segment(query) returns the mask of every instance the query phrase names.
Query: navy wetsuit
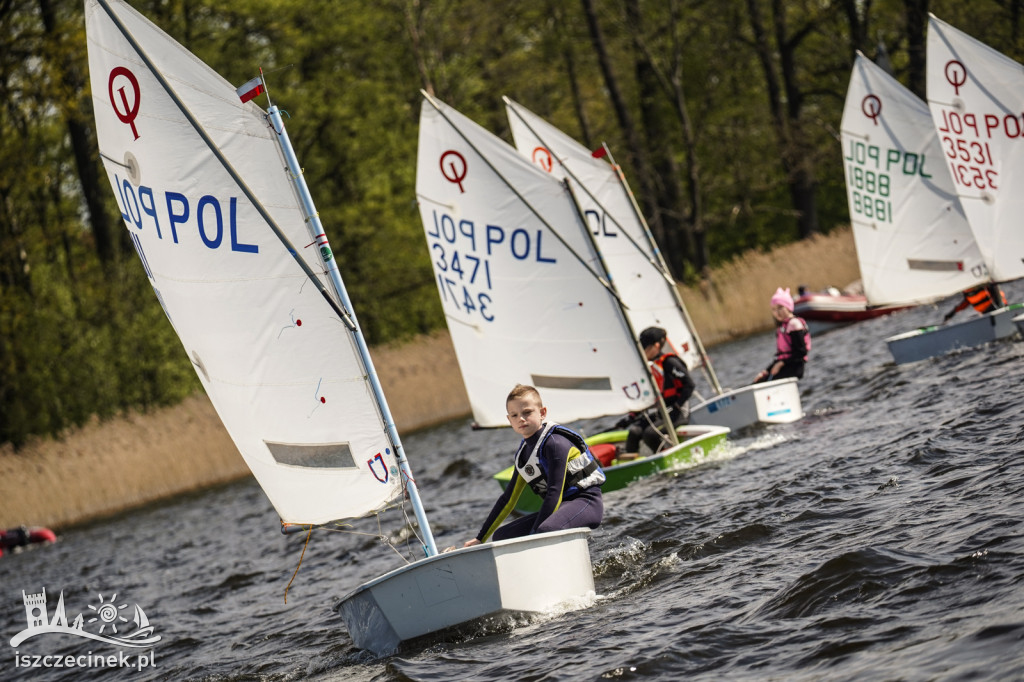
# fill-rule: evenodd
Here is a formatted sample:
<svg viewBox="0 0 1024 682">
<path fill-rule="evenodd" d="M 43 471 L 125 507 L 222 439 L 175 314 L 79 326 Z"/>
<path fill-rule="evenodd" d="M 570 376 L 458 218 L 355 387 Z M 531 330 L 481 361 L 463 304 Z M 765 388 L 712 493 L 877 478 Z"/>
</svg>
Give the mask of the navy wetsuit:
<svg viewBox="0 0 1024 682">
<path fill-rule="evenodd" d="M 489 514 L 476 538 L 482 542 L 490 538 L 499 540 L 565 529 L 587 527 L 593 529 L 600 525 L 603 515 L 603 503 L 600 484 L 580 489 L 574 486 L 565 487 L 567 462 L 573 450 L 578 450 L 570 440 L 558 433 L 551 433 L 539 454 L 541 466 L 547 485 L 540 510 L 517 519 L 503 526 L 499 526 L 514 507 L 527 484 L 515 468 L 511 479 Z M 520 465 L 525 464 L 543 432 L 543 428 L 525 441 L 518 454 Z"/>
</svg>

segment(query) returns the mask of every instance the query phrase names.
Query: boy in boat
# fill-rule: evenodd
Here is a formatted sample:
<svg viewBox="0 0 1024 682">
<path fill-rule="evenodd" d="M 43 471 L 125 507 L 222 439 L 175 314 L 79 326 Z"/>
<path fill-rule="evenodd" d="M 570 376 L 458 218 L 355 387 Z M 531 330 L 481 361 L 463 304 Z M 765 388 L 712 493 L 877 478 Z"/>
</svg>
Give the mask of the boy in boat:
<svg viewBox="0 0 1024 682">
<path fill-rule="evenodd" d="M 771 299 L 771 312 L 776 324 L 776 354 L 771 364 L 757 375 L 753 383 L 758 383 L 792 377 L 799 379 L 803 376 L 808 354 L 811 348 L 811 338 L 807 324 L 803 319 L 793 315 L 794 303 L 789 290 L 779 287 Z"/>
<path fill-rule="evenodd" d="M 958 312 L 965 309 L 969 306 L 973 306 L 979 314 L 983 315 L 1007 305 L 1007 300 L 1005 294 L 995 283 L 980 285 L 962 292 L 962 300 L 944 316 L 943 323 L 947 322 Z"/>
<path fill-rule="evenodd" d="M 464 543 L 465 548 L 491 539 L 500 540 L 565 529 L 586 527 L 594 529 L 600 525 L 603 515 L 601 487 L 605 480 L 605 474 L 580 435 L 560 425 L 545 422 L 547 411 L 535 387 L 520 384 L 513 388 L 506 400 L 507 416 L 511 426 L 522 438 L 514 458 L 514 470 L 510 481 L 492 509 L 476 537 Z M 521 517 L 503 526 L 500 525 L 514 508 L 519 497 L 528 484 L 541 499 L 543 504 L 538 512 Z"/>
<path fill-rule="evenodd" d="M 640 344 L 649 363 L 656 383 L 668 410 L 673 427 L 689 424 L 689 400 L 695 389 L 695 384 L 683 360 L 670 350 L 664 350 L 668 332 L 662 328 L 653 326 L 645 329 L 639 335 Z M 641 440 L 655 453 L 666 441 L 662 431 L 664 426 L 662 417 L 658 409 L 645 413 L 632 413 L 617 422 L 617 428 L 627 428 L 628 432 L 623 454 L 619 455 L 619 460 L 630 460 L 637 458 Z"/>
</svg>

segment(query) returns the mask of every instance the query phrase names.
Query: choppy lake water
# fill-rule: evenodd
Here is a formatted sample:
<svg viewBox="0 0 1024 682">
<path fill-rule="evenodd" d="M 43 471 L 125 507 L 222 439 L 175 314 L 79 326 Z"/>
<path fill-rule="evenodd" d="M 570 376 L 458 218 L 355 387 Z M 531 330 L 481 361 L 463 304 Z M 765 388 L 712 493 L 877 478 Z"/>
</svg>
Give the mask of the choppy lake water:
<svg viewBox="0 0 1024 682">
<path fill-rule="evenodd" d="M 281 536 L 276 515 L 256 484 L 249 481 L 177 499 L 61 533 L 57 544 L 0 558 L 0 678 L 35 680 L 402 680 L 678 679 L 860 680 L 1024 679 L 1024 391 L 1020 380 L 1024 342 L 1010 341 L 897 368 L 882 339 L 939 320 L 953 299 L 815 336 L 811 363 L 801 385 L 805 419 L 740 436 L 701 463 L 605 495 L 605 524 L 590 536 L 598 598 L 584 610 L 502 625 L 462 640 L 430 644 L 379 660 L 355 648 L 333 606 L 339 596 L 402 563 L 395 551 L 376 539 L 377 521 L 362 520 L 344 532 L 314 533 L 285 602 L 285 591 L 302 554 L 305 536 Z M 489 476 L 506 465 L 516 442 L 510 430 L 471 431 L 468 419 L 403 437 L 439 546 L 471 538 L 499 491 Z M 8 641 L 26 627 L 23 596 L 46 589 L 51 618 L 61 592 L 68 617 L 102 618 L 125 603 L 112 624 L 130 631 L 133 605 L 141 606 L 161 640 L 150 648 L 153 666 L 140 671 L 124 668 L 29 668 L 34 656 L 105 656 L 129 650 L 69 635 L 39 635 L 12 649 Z M 730 387 L 746 384 L 771 357 L 773 341 L 767 334 L 710 350 L 721 381 Z M 382 515 L 382 527 L 393 532 L 403 524 L 400 510 Z M 576 424 L 592 434 L 612 420 Z M 1006 292 L 1020 301 L 1024 286 L 1010 285 Z M 405 557 L 417 553 L 392 534 Z"/>
</svg>

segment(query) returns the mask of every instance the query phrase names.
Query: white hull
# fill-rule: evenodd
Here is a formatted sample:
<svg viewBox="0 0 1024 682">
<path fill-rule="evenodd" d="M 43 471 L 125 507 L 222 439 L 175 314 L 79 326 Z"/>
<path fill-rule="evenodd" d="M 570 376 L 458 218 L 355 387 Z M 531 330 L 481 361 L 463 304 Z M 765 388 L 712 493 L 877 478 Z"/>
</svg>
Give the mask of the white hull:
<svg viewBox="0 0 1024 682">
<path fill-rule="evenodd" d="M 774 381 L 750 385 L 725 392 L 692 408 L 689 423 L 725 426 L 735 431 L 746 427 L 763 424 L 789 423 L 802 418 L 803 414 L 797 378 L 789 378 Z"/>
<path fill-rule="evenodd" d="M 1012 318 L 1013 322 L 1019 333 L 1024 334 L 1024 314 L 1020 314 Z"/>
<path fill-rule="evenodd" d="M 337 607 L 355 644 L 379 656 L 397 652 L 402 643 L 502 613 L 544 613 L 565 602 L 579 608 L 594 596 L 594 583 L 588 543 L 589 529 L 582 528 L 487 543 L 436 555 L 398 569 L 361 586 L 341 600 Z"/>
<path fill-rule="evenodd" d="M 905 364 L 937 356 L 957 349 L 970 348 L 1010 336 L 1018 331 L 1012 318 L 1020 314 L 1020 304 L 1005 308 L 956 324 L 922 328 L 887 338 L 886 342 L 896 364 Z"/>
</svg>

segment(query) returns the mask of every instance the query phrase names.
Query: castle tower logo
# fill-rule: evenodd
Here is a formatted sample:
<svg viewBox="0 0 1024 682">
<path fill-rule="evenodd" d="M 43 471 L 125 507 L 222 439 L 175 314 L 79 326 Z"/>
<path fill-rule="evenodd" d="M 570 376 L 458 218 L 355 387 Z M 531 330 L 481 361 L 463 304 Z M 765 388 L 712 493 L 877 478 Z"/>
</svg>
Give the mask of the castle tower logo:
<svg viewBox="0 0 1024 682">
<path fill-rule="evenodd" d="M 156 634 L 142 608 L 136 603 L 133 611 L 128 610 L 128 602 L 117 604 L 117 593 L 112 594 L 108 600 L 99 592 L 96 605 L 89 603 L 86 611 L 78 614 L 69 626 L 66 613 L 63 590 L 61 592 L 51 620 L 49 616 L 46 591 L 44 587 L 39 594 L 23 594 L 27 627 L 10 639 L 10 645 L 15 648 L 27 639 L 46 634 L 69 634 L 118 646 L 141 648 L 151 646 L 162 639 Z"/>
</svg>

